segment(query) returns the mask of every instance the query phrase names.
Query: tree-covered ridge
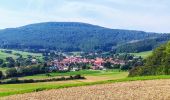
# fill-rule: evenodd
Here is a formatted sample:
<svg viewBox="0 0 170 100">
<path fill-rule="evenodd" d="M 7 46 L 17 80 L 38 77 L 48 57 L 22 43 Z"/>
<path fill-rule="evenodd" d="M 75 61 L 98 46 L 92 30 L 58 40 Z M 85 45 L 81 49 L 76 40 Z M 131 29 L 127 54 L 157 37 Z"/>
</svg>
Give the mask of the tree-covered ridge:
<svg viewBox="0 0 170 100">
<path fill-rule="evenodd" d="M 153 51 L 152 55 L 147 58 L 146 61 L 145 66 L 140 67 L 142 66 L 140 66 L 135 68 L 130 71 L 130 76 L 136 76 L 151 75 L 169 75 L 170 73 L 170 42 L 167 43 L 163 45 L 162 45 Z"/>
<path fill-rule="evenodd" d="M 134 52 L 139 52 L 148 51 L 160 46 L 160 45 L 165 43 L 170 40 L 170 35 L 168 34 L 163 34 L 163 35 L 159 37 L 146 39 L 130 43 L 128 43 L 121 45 L 116 48 L 116 52 L 117 52 L 121 53 L 120 52 L 124 53 L 125 52 L 129 53 Z"/>
<path fill-rule="evenodd" d="M 141 31 L 121 30 L 115 29 L 111 29 L 98 26 L 84 23 L 68 22 L 46 22 L 48 23 L 43 23 L 33 24 L 21 27 L 8 29 L 0 30 L 0 43 L 1 48 L 30 49 L 50 49 L 66 51 L 85 51 L 102 50 L 107 51 L 112 49 L 113 48 L 117 48 L 118 45 L 123 44 L 127 42 L 146 39 L 159 37 L 163 35 L 163 34 L 150 33 Z"/>
</svg>

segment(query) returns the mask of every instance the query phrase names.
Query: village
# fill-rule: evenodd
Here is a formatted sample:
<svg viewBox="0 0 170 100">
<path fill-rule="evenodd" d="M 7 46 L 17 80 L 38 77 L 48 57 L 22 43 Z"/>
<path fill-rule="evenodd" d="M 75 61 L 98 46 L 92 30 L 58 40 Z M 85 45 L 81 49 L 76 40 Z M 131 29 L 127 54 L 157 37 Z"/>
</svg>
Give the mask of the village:
<svg viewBox="0 0 170 100">
<path fill-rule="evenodd" d="M 67 57 L 64 59 L 60 61 L 61 60 L 54 60 L 48 63 L 48 66 L 50 67 L 48 67 L 50 71 L 76 71 L 84 69 L 83 66 L 84 65 L 89 65 L 88 69 L 97 70 L 105 70 L 107 69 L 104 65 L 108 62 L 113 65 L 118 65 L 122 66 L 125 65 L 126 62 L 122 60 L 110 58 L 98 58 L 98 57 L 94 59 L 83 58 L 79 56 L 70 56 L 72 57 Z M 72 66 L 73 65 L 75 66 Z"/>
<path fill-rule="evenodd" d="M 135 56 L 131 54 L 124 53 L 120 54 L 115 54 L 111 52 L 96 52 L 90 53 L 92 52 L 86 53 L 85 52 L 79 53 L 80 52 L 74 53 L 69 52 L 71 53 L 59 52 L 51 51 L 42 54 L 41 58 L 36 57 L 32 55 L 28 55 L 26 58 L 19 54 L 16 55 L 20 55 L 16 58 L 11 57 L 7 57 L 5 61 L 1 64 L 2 68 L 8 68 L 4 73 L 6 74 L 2 77 L 4 78 L 15 77 L 27 76 L 31 75 L 48 73 L 55 72 L 68 72 L 84 70 L 111 70 L 116 69 L 120 71 L 127 71 L 133 68 L 133 67 L 142 66 L 143 64 L 143 59 L 140 57 Z M 12 52 L 8 53 L 6 54 L 15 54 Z"/>
</svg>

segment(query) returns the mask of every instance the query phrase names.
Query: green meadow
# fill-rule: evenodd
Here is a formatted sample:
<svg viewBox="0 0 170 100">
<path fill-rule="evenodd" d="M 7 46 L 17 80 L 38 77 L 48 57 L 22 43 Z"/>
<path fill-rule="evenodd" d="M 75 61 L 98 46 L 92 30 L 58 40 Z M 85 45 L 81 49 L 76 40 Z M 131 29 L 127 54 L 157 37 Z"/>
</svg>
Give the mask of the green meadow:
<svg viewBox="0 0 170 100">
<path fill-rule="evenodd" d="M 152 51 L 147 51 L 143 52 L 135 53 L 130 53 L 132 54 L 139 57 L 140 55 L 142 58 L 146 58 L 152 54 Z"/>
<path fill-rule="evenodd" d="M 85 76 L 112 76 L 124 73 L 127 75 L 128 72 L 122 71 L 116 69 L 114 70 L 109 70 L 105 71 L 97 70 L 82 70 L 78 71 L 66 72 L 55 72 L 49 73 L 50 77 L 45 74 L 40 74 L 31 76 L 27 76 L 21 78 L 23 79 L 39 79 L 50 78 L 57 77 L 61 76 L 59 77 L 63 76 L 78 75 L 79 74 Z"/>
<path fill-rule="evenodd" d="M 170 79 L 170 76 L 166 75 L 156 76 L 152 76 L 134 77 L 126 77 L 128 76 L 128 72 L 118 71 L 119 70 L 101 71 L 95 71 L 85 70 L 83 71 L 77 72 L 59 73 L 54 73 L 50 74 L 53 75 L 50 77 L 60 76 L 64 76 L 73 75 L 81 73 L 83 73 L 83 77 L 84 76 L 88 79 L 82 80 L 75 80 L 67 81 L 49 82 L 34 83 L 20 84 L 10 84 L 0 85 L 0 97 L 12 95 L 19 94 L 27 93 L 31 92 L 35 92 L 52 89 L 68 88 L 69 87 L 86 86 L 91 85 L 111 83 L 120 82 L 136 81 L 139 80 L 146 80 L 163 79 Z M 41 75 L 30 76 L 24 77 L 27 78 L 43 78 L 48 77 L 43 74 L 39 74 Z"/>
<path fill-rule="evenodd" d="M 67 87 L 78 86 L 94 84 L 94 82 L 97 82 L 109 80 L 113 80 L 126 78 L 128 74 L 128 72 L 116 70 L 110 70 L 106 71 L 98 70 L 97 71 L 91 70 L 83 70 L 79 71 L 73 72 L 68 72 L 62 73 L 56 72 L 50 73 L 50 77 L 46 76 L 46 74 L 42 74 L 30 76 L 22 77 L 18 79 L 43 79 L 47 78 L 62 77 L 62 76 L 67 77 L 67 76 L 80 74 L 86 78 L 87 79 L 82 80 L 78 80 L 64 81 L 44 82 L 39 83 L 21 84 L 10 84 L 0 85 L 0 97 L 2 96 L 6 96 L 16 94 L 31 92 L 42 90 L 48 89 L 63 88 Z"/>
<path fill-rule="evenodd" d="M 18 58 L 19 56 L 15 54 L 21 54 L 24 58 L 27 58 L 28 55 L 30 55 L 36 58 L 42 60 L 42 54 L 41 53 L 30 53 L 30 52 L 18 51 L 18 50 L 10 50 L 10 51 L 12 51 L 11 55 L 10 53 L 6 53 L 2 51 L 6 50 L 6 49 L 0 49 L 0 59 L 6 59 L 6 57 L 13 57 L 15 59 Z M 9 50 L 9 49 L 8 50 Z"/>
</svg>

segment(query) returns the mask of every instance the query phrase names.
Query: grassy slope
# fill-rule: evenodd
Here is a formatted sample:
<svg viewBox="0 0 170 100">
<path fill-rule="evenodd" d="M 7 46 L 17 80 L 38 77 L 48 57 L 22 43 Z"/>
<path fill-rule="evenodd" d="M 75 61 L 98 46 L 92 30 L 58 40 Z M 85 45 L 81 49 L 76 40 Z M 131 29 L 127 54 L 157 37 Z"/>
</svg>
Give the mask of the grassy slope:
<svg viewBox="0 0 170 100">
<path fill-rule="evenodd" d="M 142 56 L 140 57 L 145 58 L 152 54 L 152 51 L 147 51 L 143 52 L 135 53 L 130 53 L 136 56 Z"/>
<path fill-rule="evenodd" d="M 5 53 L 1 51 L 0 52 L 0 59 L 6 59 L 6 57 L 11 57 L 15 59 L 17 58 L 17 56 L 12 54 Z"/>
<path fill-rule="evenodd" d="M 25 59 L 28 55 L 30 55 L 40 60 L 41 62 L 42 60 L 42 54 L 38 53 L 22 52 L 24 51 L 11 50 L 9 51 L 12 51 L 12 54 L 2 52 L 1 50 L 6 50 L 4 49 L 0 49 L 0 59 L 4 59 L 5 61 L 6 57 L 13 57 L 15 59 L 19 56 L 14 55 L 17 53 L 21 54 Z"/>
<path fill-rule="evenodd" d="M 41 62 L 42 60 L 42 54 L 38 53 L 22 52 L 24 51 L 11 50 L 12 52 L 12 54 L 5 53 L 1 51 L 2 50 L 6 50 L 4 49 L 0 49 L 0 60 L 1 59 L 5 60 L 7 56 L 8 57 L 13 57 L 15 59 L 19 56 L 17 56 L 13 54 L 17 53 L 21 54 L 25 59 L 27 56 L 28 55 L 33 55 L 31 56 L 38 58 L 36 59 L 40 59 Z M 0 68 L 0 71 L 4 71 L 3 72 L 8 68 Z"/>
<path fill-rule="evenodd" d="M 119 78 L 114 79 L 113 76 L 118 77 L 116 73 L 115 75 L 114 72 L 116 71 L 110 72 L 105 72 L 101 71 L 100 73 L 104 73 L 101 75 L 97 72 L 93 73 L 94 72 L 88 72 L 83 75 L 92 76 L 98 76 L 95 78 L 101 78 L 104 74 L 104 76 L 113 77 L 109 80 L 103 80 L 90 82 L 81 80 L 66 81 L 56 82 L 52 82 L 38 83 L 22 84 L 12 84 L 0 85 L 0 97 L 5 96 L 17 94 L 19 94 L 31 92 L 46 90 L 50 89 L 54 89 L 65 88 L 72 87 L 83 86 L 99 84 L 111 83 L 120 82 L 134 81 L 139 80 L 145 80 L 162 79 L 170 79 L 170 76 L 166 75 L 158 76 L 152 76 L 136 77 L 127 77 L 127 73 L 126 75 L 125 72 L 119 72 Z M 112 72 L 113 74 L 111 74 Z"/>
</svg>

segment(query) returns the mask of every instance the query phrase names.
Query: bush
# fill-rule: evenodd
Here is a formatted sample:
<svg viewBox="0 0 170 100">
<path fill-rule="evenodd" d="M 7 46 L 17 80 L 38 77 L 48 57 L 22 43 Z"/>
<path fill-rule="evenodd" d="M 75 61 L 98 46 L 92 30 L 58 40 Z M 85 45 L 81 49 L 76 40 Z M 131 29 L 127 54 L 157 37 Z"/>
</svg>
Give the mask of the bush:
<svg viewBox="0 0 170 100">
<path fill-rule="evenodd" d="M 21 83 L 34 83 L 34 80 L 32 79 L 28 79 L 30 80 L 21 80 Z"/>
<path fill-rule="evenodd" d="M 19 78 L 11 78 L 11 79 L 6 81 L 5 84 L 13 84 L 21 82 L 17 79 Z"/>
<path fill-rule="evenodd" d="M 4 78 L 3 77 L 3 74 L 1 70 L 0 72 L 0 79 Z"/>
<path fill-rule="evenodd" d="M 128 65 L 122 65 L 121 68 L 121 70 L 129 70 L 130 68 L 130 66 Z"/>
<path fill-rule="evenodd" d="M 46 77 L 50 77 L 52 76 L 48 73 L 44 75 L 48 76 Z"/>
<path fill-rule="evenodd" d="M 80 79 L 81 77 L 81 75 L 76 75 L 72 78 L 76 79 Z"/>
<path fill-rule="evenodd" d="M 7 70 L 6 69 L 6 73 L 5 71 L 7 77 L 16 77 L 18 75 L 17 72 L 16 68 L 11 68 Z"/>
<path fill-rule="evenodd" d="M 0 65 L 2 65 L 4 61 L 2 60 L 4 59 L 0 59 Z"/>
<path fill-rule="evenodd" d="M 38 88 L 33 91 L 37 92 L 45 90 L 42 88 Z"/>
<path fill-rule="evenodd" d="M 25 76 L 39 74 L 45 73 L 46 71 L 44 70 L 46 70 L 43 66 L 37 65 L 32 66 L 23 67 L 15 68 L 11 68 L 7 70 L 6 70 L 5 74 L 6 72 L 6 77 L 12 77 Z"/>
</svg>

